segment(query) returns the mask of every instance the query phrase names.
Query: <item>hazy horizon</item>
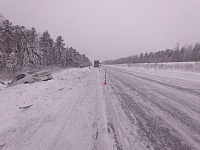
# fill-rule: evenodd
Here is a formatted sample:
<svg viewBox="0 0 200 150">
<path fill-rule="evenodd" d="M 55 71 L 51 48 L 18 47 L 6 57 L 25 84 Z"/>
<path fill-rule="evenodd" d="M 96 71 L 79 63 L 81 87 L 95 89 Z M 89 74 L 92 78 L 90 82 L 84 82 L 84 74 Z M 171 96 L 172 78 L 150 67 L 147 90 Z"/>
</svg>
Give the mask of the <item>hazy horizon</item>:
<svg viewBox="0 0 200 150">
<path fill-rule="evenodd" d="M 174 48 L 178 42 L 180 46 L 192 44 L 200 41 L 200 8 L 199 10 L 200 0 L 148 0 L 128 0 L 124 1 L 120 0 L 103 0 L 99 1 L 95 0 L 86 0 L 82 1 L 78 0 L 59 0 L 55 1 L 51 0 L 45 0 L 41 1 L 37 0 L 32 0 L 28 1 L 24 0 L 0 0 L 0 13 L 15 25 L 20 25 L 28 28 L 35 27 L 38 33 L 42 33 L 47 30 L 48 30 L 51 36 L 55 40 L 57 36 L 62 36 L 67 47 L 72 47 L 81 53 L 86 55 L 91 60 L 98 59 L 101 61 L 119 58 L 146 52 L 164 50 L 168 48 Z"/>
</svg>

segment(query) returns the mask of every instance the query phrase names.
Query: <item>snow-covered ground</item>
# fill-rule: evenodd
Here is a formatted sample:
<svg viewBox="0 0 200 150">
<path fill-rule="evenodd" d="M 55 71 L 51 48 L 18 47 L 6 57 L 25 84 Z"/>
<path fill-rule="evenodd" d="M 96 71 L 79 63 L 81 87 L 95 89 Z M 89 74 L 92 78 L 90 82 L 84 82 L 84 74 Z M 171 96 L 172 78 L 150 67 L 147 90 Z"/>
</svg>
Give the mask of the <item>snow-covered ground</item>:
<svg viewBox="0 0 200 150">
<path fill-rule="evenodd" d="M 58 150 L 68 149 L 77 150 L 81 149 L 85 150 L 94 149 L 104 150 L 121 149 L 124 143 L 119 141 L 119 136 L 118 132 L 122 132 L 117 128 L 115 129 L 113 124 L 117 122 L 118 119 L 111 104 L 111 99 L 105 99 L 109 97 L 107 86 L 103 85 L 104 72 L 96 68 L 76 68 L 74 69 L 68 69 L 53 73 L 54 79 L 46 82 L 39 82 L 31 84 L 21 84 L 11 87 L 1 86 L 0 95 L 0 149 L 7 150 Z M 115 117 L 114 117 L 108 113 L 115 114 Z M 23 108 L 21 107 L 31 106 L 27 108 Z M 108 108 L 107 105 L 111 105 Z"/>
<path fill-rule="evenodd" d="M 200 149 L 200 78 L 200 74 L 185 72 L 181 72 L 154 70 L 139 68 L 135 68 L 120 66 L 108 66 L 103 68 L 76 68 L 63 70 L 53 73 L 54 79 L 46 82 L 39 82 L 31 84 L 23 84 L 6 88 L 5 84 L 0 87 L 0 149 L 5 150 L 80 150 L 135 150 L 174 149 L 181 150 Z M 104 85 L 104 77 L 105 73 L 104 69 L 107 69 L 107 79 L 108 85 Z M 32 105 L 26 109 L 21 107 Z"/>
<path fill-rule="evenodd" d="M 192 72 L 199 73 L 200 71 L 200 62 L 198 61 L 194 62 L 174 62 L 158 63 L 136 63 L 122 64 L 114 65 L 117 66 L 121 66 L 131 68 L 137 69 L 135 68 L 143 69 L 141 68 L 145 69 L 162 70 L 178 71 L 183 72 Z"/>
<path fill-rule="evenodd" d="M 82 69 L 78 68 L 76 69 L 69 69 L 62 71 L 53 74 L 54 79 L 46 82 L 39 82 L 31 84 L 23 84 L 6 88 L 5 86 L 1 87 L 0 94 L 0 149 L 13 150 L 32 150 L 69 149 L 92 149 L 96 146 L 94 142 L 98 134 L 97 131 L 97 116 L 100 118 L 102 116 L 97 114 L 97 108 L 97 93 L 101 99 L 101 91 L 97 92 L 97 83 L 100 84 L 98 80 L 96 80 L 98 71 L 87 68 Z M 101 119 L 101 124 L 105 124 L 105 119 Z M 31 105 L 31 107 L 27 108 L 20 108 L 21 107 Z M 98 105 L 99 109 L 102 105 Z M 102 143 L 105 147 L 107 145 Z M 100 90 L 100 85 L 98 87 Z"/>
</svg>

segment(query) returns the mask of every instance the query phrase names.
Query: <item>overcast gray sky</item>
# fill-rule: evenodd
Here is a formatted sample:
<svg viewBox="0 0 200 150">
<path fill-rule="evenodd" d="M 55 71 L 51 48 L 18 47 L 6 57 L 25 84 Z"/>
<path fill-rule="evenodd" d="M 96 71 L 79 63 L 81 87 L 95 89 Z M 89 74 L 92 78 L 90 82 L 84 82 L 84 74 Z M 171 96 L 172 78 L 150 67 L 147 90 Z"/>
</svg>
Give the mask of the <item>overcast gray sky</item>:
<svg viewBox="0 0 200 150">
<path fill-rule="evenodd" d="M 200 43 L 200 0 L 0 0 L 0 12 L 15 25 L 17 24 L 22 25 L 28 28 L 35 27 L 38 33 L 42 33 L 47 30 L 48 30 L 54 40 L 55 40 L 57 36 L 61 35 L 65 41 L 66 46 L 72 47 L 81 53 L 87 55 L 91 60 L 98 59 L 101 61 L 109 59 L 115 59 L 132 55 L 138 54 L 142 52 L 158 51 L 163 49 L 175 47 L 177 42 L 181 45 L 190 44 L 199 41 Z"/>
</svg>

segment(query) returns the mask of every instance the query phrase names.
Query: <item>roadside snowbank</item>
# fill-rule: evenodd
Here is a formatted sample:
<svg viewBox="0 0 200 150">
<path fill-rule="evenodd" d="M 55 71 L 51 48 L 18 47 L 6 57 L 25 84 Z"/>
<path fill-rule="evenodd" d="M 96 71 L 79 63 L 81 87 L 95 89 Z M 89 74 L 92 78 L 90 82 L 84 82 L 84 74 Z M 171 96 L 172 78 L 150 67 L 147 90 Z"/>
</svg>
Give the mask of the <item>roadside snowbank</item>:
<svg viewBox="0 0 200 150">
<path fill-rule="evenodd" d="M 113 65 L 116 66 L 120 66 L 132 68 L 142 68 L 147 69 L 162 70 L 179 71 L 192 72 L 199 73 L 200 71 L 200 62 L 169 62 L 167 63 L 139 63 L 125 64 Z"/>
</svg>

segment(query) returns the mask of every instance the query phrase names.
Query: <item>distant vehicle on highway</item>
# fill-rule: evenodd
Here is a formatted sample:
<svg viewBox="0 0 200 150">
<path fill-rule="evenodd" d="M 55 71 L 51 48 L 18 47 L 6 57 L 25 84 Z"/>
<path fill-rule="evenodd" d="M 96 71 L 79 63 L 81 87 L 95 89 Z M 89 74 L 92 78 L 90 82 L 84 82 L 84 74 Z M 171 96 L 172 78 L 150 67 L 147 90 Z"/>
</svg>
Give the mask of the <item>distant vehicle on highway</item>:
<svg viewBox="0 0 200 150">
<path fill-rule="evenodd" d="M 31 72 L 27 72 L 19 75 L 14 78 L 11 82 L 12 83 L 8 83 L 8 86 L 11 86 L 24 83 L 25 84 L 30 83 L 28 84 L 41 81 L 45 81 L 53 79 L 53 78 L 50 72 L 48 71 L 41 71 L 39 72 L 34 72 L 36 73 Z"/>
<path fill-rule="evenodd" d="M 99 60 L 94 60 L 94 67 L 99 67 L 100 65 L 100 64 Z"/>
</svg>

